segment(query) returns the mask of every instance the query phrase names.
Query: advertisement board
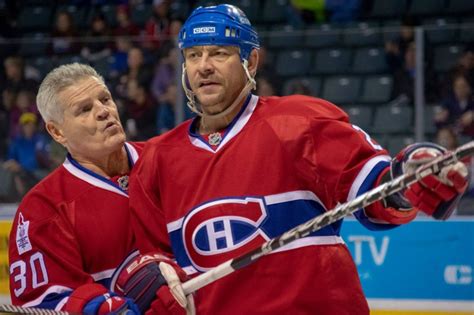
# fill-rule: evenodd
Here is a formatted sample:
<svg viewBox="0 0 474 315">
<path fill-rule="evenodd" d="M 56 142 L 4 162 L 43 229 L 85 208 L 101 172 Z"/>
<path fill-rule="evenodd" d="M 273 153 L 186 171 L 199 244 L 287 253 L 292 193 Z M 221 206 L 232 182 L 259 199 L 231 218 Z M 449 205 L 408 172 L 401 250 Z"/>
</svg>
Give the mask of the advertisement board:
<svg viewBox="0 0 474 315">
<path fill-rule="evenodd" d="M 355 220 L 345 220 L 342 227 L 342 235 L 353 256 L 358 269 L 364 291 L 373 309 L 453 311 L 467 312 L 474 315 L 474 219 L 454 219 L 444 222 L 426 218 L 417 220 L 409 224 L 387 231 L 369 231 Z"/>
</svg>

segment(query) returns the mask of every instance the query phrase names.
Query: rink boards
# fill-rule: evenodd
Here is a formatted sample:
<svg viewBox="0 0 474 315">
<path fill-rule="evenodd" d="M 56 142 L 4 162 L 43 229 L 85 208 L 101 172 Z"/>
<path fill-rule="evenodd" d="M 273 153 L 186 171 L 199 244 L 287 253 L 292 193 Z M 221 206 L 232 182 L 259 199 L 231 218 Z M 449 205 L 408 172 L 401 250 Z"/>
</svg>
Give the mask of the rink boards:
<svg viewBox="0 0 474 315">
<path fill-rule="evenodd" d="M 388 231 L 376 232 L 369 231 L 354 220 L 345 220 L 342 227 L 342 235 L 353 256 L 357 266 L 364 291 L 373 310 L 398 310 L 398 312 L 373 312 L 373 314 L 474 314 L 474 219 L 452 218 L 448 221 L 444 222 L 418 218 L 415 222 Z"/>
<path fill-rule="evenodd" d="M 474 218 L 468 219 L 453 218 L 446 222 L 439 222 L 429 219 L 418 219 L 408 225 L 392 230 L 380 232 L 373 232 L 366 229 L 355 220 L 345 219 L 342 228 L 342 235 L 352 254 L 358 268 L 363 288 L 372 310 L 371 314 L 380 315 L 423 315 L 427 314 L 446 315 L 474 314 Z M 8 236 L 11 225 L 11 219 L 14 209 L 6 209 L 0 205 L 0 303 L 8 303 L 8 264 L 7 260 Z"/>
</svg>

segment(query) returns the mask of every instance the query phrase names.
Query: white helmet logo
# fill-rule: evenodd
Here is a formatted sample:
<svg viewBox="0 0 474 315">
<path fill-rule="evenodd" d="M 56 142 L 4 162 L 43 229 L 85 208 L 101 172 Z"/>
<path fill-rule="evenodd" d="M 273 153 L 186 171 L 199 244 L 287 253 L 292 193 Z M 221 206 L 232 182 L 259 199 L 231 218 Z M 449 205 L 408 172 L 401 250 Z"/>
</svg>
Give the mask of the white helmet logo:
<svg viewBox="0 0 474 315">
<path fill-rule="evenodd" d="M 210 33 L 215 33 L 215 27 L 207 26 L 209 27 L 202 27 L 194 28 L 193 30 L 193 34 L 197 34 Z"/>
</svg>

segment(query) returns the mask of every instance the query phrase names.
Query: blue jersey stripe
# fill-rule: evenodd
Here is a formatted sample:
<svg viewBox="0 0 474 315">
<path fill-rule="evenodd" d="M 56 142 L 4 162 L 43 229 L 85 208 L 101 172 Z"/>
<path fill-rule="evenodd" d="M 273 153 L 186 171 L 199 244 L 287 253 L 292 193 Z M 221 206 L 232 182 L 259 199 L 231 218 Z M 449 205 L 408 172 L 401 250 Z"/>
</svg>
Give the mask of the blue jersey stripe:
<svg viewBox="0 0 474 315">
<path fill-rule="evenodd" d="M 365 179 L 357 192 L 357 197 L 364 193 L 372 189 L 375 182 L 382 170 L 389 166 L 389 162 L 381 161 L 374 166 L 368 175 Z M 368 217 L 364 213 L 363 209 L 358 209 L 354 214 L 358 221 L 368 229 L 376 231 L 379 230 L 386 230 L 394 228 L 398 226 L 394 224 L 389 224 L 377 223 L 370 221 Z"/>
<path fill-rule="evenodd" d="M 269 239 L 274 238 L 280 235 L 294 227 L 307 221 L 325 212 L 325 207 L 318 202 L 313 200 L 292 200 L 290 201 L 265 205 L 267 216 L 262 222 L 258 228 L 266 234 Z M 182 226 L 169 232 L 172 247 L 177 261 L 181 266 L 188 266 L 192 265 L 191 261 L 184 246 Z M 315 232 L 311 233 L 308 237 L 315 236 L 320 236 L 339 235 L 342 220 L 335 223 Z M 234 239 L 240 239 L 239 230 L 235 228 L 232 232 Z M 206 237 L 206 235 L 200 235 L 201 239 Z"/>
</svg>

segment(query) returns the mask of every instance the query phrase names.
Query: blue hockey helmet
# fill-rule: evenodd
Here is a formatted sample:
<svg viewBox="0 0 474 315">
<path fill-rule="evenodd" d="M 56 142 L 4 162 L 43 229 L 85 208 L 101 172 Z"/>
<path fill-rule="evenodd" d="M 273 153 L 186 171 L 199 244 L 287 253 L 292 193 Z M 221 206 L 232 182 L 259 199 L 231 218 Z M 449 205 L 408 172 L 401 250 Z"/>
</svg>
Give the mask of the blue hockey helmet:
<svg viewBox="0 0 474 315">
<path fill-rule="evenodd" d="M 251 50 L 259 48 L 259 43 L 258 36 L 244 12 L 235 6 L 227 4 L 221 4 L 221 5 L 205 7 L 198 7 L 193 11 L 184 24 L 179 34 L 179 48 L 182 49 L 197 46 L 213 45 L 226 46 L 238 46 L 240 49 L 240 56 L 242 60 L 248 60 Z"/>
</svg>

